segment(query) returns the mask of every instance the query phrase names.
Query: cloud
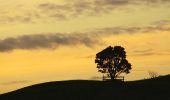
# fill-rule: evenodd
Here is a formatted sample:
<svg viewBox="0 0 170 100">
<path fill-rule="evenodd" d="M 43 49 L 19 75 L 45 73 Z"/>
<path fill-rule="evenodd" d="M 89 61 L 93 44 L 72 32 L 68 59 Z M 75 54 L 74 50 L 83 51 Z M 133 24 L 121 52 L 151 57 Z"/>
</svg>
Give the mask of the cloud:
<svg viewBox="0 0 170 100">
<path fill-rule="evenodd" d="M 139 5 L 147 5 L 145 6 L 153 5 L 151 6 L 156 5 L 169 4 L 170 2 L 169 0 L 72 0 L 69 2 L 70 1 L 66 1 L 66 3 L 62 4 L 58 4 L 50 2 L 43 3 L 38 5 L 38 9 L 42 12 L 46 12 L 47 15 L 51 17 L 61 19 L 67 19 L 71 17 L 76 17 L 82 15 L 98 15 L 108 13 L 119 8 L 124 8 L 125 10 L 127 6 L 132 5 L 130 6 Z M 55 16 L 56 15 L 58 16 Z"/>
<path fill-rule="evenodd" d="M 162 53 L 154 52 L 147 52 L 143 53 L 134 54 L 131 56 L 146 56 L 159 55 L 164 55 L 165 56 L 170 55 L 170 53 L 166 52 L 160 52 Z"/>
<path fill-rule="evenodd" d="M 152 52 L 154 50 L 151 48 L 147 48 L 149 49 L 140 50 L 136 50 L 133 52 L 137 53 L 141 53 Z"/>
<path fill-rule="evenodd" d="M 84 34 L 77 34 L 79 33 L 71 34 L 63 34 L 57 33 L 55 34 L 46 34 L 30 35 L 26 35 L 14 38 L 7 38 L 3 40 L 0 40 L 0 52 L 4 52 L 11 51 L 15 49 L 29 49 L 27 50 L 36 49 L 54 49 L 60 46 L 68 46 L 85 45 L 87 47 L 92 47 L 97 44 L 101 44 L 100 43 L 96 38 L 98 38 L 92 35 Z"/>
<path fill-rule="evenodd" d="M 4 14 L 0 15 L 0 24 L 15 23 L 19 23 L 17 22 L 24 23 L 33 23 L 36 21 L 34 20 L 42 19 L 43 18 L 41 14 L 36 11 L 32 11 L 30 10 L 26 11 L 22 11 L 22 8 L 16 8 L 18 7 L 14 8 L 13 7 L 12 12 L 17 12 L 17 14 L 10 15 L 11 11 L 8 11 L 8 10 L 4 12 L 1 12 L 0 10 L 0 13 L 2 13 Z"/>
<path fill-rule="evenodd" d="M 161 21 L 157 21 L 152 24 L 154 25 L 161 26 L 163 26 L 161 27 L 166 26 L 170 25 L 170 20 L 159 20 Z"/>
<path fill-rule="evenodd" d="M 93 58 L 96 56 L 94 55 L 90 55 L 81 57 L 82 58 L 88 59 Z"/>
<path fill-rule="evenodd" d="M 166 31 L 170 31 L 170 27 L 166 24 L 168 23 L 164 24 L 163 25 L 163 21 L 162 21 L 157 24 L 144 27 L 122 27 L 124 26 L 116 27 L 109 27 L 97 29 L 94 29 L 90 31 L 84 32 L 78 32 L 67 34 L 69 33 L 55 33 L 47 34 L 49 33 L 43 34 L 29 35 L 25 35 L 17 37 L 5 38 L 7 39 L 0 40 L 0 52 L 4 52 L 11 51 L 17 49 L 24 49 L 28 50 L 37 49 L 55 49 L 60 46 L 70 46 L 83 45 L 90 48 L 95 46 L 104 44 L 104 42 L 102 40 L 103 37 L 108 37 L 112 35 L 131 34 L 148 33 L 152 32 L 151 33 L 158 31 L 159 32 Z M 149 52 L 149 53 L 145 51 L 147 55 L 151 55 L 152 53 Z M 143 54 L 144 56 L 144 52 L 143 50 Z M 140 52 L 142 52 L 141 50 Z M 89 56 L 88 58 L 90 58 Z"/>
<path fill-rule="evenodd" d="M 58 18 L 58 16 L 54 16 L 52 15 L 57 15 L 55 14 L 62 16 L 62 20 L 63 19 L 70 17 L 73 17 L 83 15 L 92 15 L 104 13 L 109 12 L 111 10 L 112 10 L 118 6 L 124 5 L 128 4 L 128 1 L 124 0 L 73 0 L 69 2 L 67 2 L 64 4 L 59 4 L 47 2 L 48 3 L 43 3 L 38 5 L 38 9 L 43 12 L 45 12 L 50 15 L 47 16 L 54 17 Z M 60 17 L 59 18 L 60 20 Z"/>
<path fill-rule="evenodd" d="M 75 18 L 83 15 L 88 16 L 97 16 L 105 14 L 108 14 L 113 11 L 122 9 L 126 10 L 129 8 L 135 9 L 143 5 L 148 6 L 152 5 L 151 7 L 153 8 L 153 5 L 156 5 L 155 7 L 159 7 L 157 5 L 169 5 L 170 3 L 170 1 L 168 0 L 65 0 L 64 4 L 63 2 L 62 4 L 46 0 L 43 1 L 45 2 L 40 2 L 32 5 L 31 7 L 23 3 L 16 4 L 15 7 L 8 9 L 2 7 L 0 11 L 0 13 L 4 13 L 0 15 L 0 22 L 1 24 L 8 23 L 14 23 L 18 22 L 25 23 L 32 23 L 42 20 L 48 21 L 46 19 L 54 21 L 59 20 L 63 20 Z M 17 12 L 15 13 L 11 15 L 11 12 Z M 136 6 L 134 7 L 129 7 L 131 6 Z"/>
<path fill-rule="evenodd" d="M 133 55 L 129 55 L 132 56 L 145 56 L 158 55 L 170 55 L 170 52 L 168 50 L 166 51 L 167 50 L 163 51 L 158 51 L 160 52 L 156 51 L 158 52 L 155 51 L 151 48 L 146 48 L 148 49 L 140 50 L 135 50 L 133 51 Z"/>
<path fill-rule="evenodd" d="M 25 84 L 30 82 L 32 82 L 27 80 L 23 80 L 21 81 L 14 81 L 3 83 L 0 84 L 3 85 L 10 85 L 21 84 Z"/>
<path fill-rule="evenodd" d="M 170 31 L 170 27 L 168 26 L 161 25 L 163 26 L 157 25 L 149 25 L 151 26 L 141 27 L 137 27 L 139 26 L 133 27 L 134 26 L 130 27 L 122 27 L 124 26 L 117 27 L 113 27 L 99 28 L 93 29 L 95 30 L 90 33 L 97 34 L 98 34 L 98 33 L 107 35 L 112 34 L 118 34 L 116 35 L 121 34 L 126 34 L 124 33 L 133 34 L 140 33 L 144 33 L 153 32 L 151 33 L 158 31 L 158 32 L 161 31 Z"/>
</svg>

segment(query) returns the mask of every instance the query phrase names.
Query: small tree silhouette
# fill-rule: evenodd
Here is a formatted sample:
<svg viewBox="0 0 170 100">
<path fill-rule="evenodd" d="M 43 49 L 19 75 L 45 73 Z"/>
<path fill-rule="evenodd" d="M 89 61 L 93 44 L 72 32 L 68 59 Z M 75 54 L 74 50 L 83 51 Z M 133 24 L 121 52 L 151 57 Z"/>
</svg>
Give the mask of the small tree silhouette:
<svg viewBox="0 0 170 100">
<path fill-rule="evenodd" d="M 115 80 L 121 73 L 128 73 L 126 74 L 130 73 L 131 68 L 131 64 L 126 60 L 126 53 L 124 48 L 120 46 L 118 46 L 112 47 L 110 46 L 100 52 L 96 54 L 95 64 L 96 62 L 97 64 L 98 71 L 102 73 L 107 75 L 107 78 L 108 76 L 111 80 Z"/>
</svg>

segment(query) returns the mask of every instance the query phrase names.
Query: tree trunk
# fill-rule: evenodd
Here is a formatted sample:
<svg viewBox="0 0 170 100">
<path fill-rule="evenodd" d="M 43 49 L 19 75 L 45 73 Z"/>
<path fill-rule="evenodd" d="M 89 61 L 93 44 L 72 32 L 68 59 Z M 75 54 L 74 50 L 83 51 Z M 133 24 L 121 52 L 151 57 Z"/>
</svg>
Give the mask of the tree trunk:
<svg viewBox="0 0 170 100">
<path fill-rule="evenodd" d="M 110 77 L 112 81 L 115 80 L 115 75 L 112 73 L 110 73 Z"/>
<path fill-rule="evenodd" d="M 111 63 L 109 64 L 109 69 L 108 71 L 110 75 L 110 77 L 112 81 L 115 80 L 115 70 L 112 67 Z M 111 61 L 110 61 L 111 62 Z"/>
</svg>

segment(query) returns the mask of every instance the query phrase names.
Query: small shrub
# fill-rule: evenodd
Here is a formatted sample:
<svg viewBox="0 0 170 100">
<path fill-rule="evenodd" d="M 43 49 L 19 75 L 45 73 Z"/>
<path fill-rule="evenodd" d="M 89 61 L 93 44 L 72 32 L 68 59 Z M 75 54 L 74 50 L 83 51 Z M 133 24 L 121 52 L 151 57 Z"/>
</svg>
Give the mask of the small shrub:
<svg viewBox="0 0 170 100">
<path fill-rule="evenodd" d="M 148 73 L 150 77 L 151 78 L 155 78 L 159 76 L 160 75 L 156 72 L 152 71 L 148 71 Z"/>
</svg>

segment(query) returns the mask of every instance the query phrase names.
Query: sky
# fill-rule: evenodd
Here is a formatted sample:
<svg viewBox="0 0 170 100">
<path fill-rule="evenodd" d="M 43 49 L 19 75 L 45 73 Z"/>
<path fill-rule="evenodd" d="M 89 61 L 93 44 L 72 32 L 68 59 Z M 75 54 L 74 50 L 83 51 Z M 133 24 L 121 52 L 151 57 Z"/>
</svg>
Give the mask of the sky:
<svg viewBox="0 0 170 100">
<path fill-rule="evenodd" d="M 115 46 L 119 45 L 124 47 L 127 54 L 127 59 L 132 65 L 131 73 L 125 76 L 125 80 L 129 81 L 150 78 L 148 72 L 151 71 L 158 73 L 160 75 L 166 75 L 170 73 L 170 0 L 7 0 L 9 1 L 0 0 L 0 69 L 0 93 L 4 93 L 18 89 L 30 85 L 52 81 L 73 80 L 81 79 L 82 80 L 101 80 L 102 73 L 99 73 L 94 62 L 96 53 L 97 53 L 109 46 Z"/>
</svg>

